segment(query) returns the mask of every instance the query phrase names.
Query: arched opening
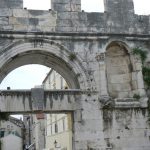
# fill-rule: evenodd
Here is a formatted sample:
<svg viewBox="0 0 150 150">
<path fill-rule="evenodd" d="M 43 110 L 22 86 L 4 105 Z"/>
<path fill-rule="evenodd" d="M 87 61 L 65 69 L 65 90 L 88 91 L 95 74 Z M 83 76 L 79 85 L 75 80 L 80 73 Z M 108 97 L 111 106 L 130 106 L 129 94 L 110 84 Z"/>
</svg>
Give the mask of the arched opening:
<svg viewBox="0 0 150 150">
<path fill-rule="evenodd" d="M 132 67 L 129 54 L 128 51 L 124 45 L 120 42 L 112 42 L 112 43 L 108 45 L 106 52 L 106 60 L 107 70 L 106 68 L 107 75 L 108 87 L 108 91 L 111 97 L 116 98 L 126 98 L 130 97 L 131 92 L 132 88 Z"/>
<path fill-rule="evenodd" d="M 20 144 L 22 143 L 28 148 L 46 148 L 46 149 L 59 147 L 63 149 L 66 148 L 71 150 L 72 148 L 72 115 L 70 112 L 64 113 L 56 113 L 50 113 L 45 113 L 23 114 L 9 116 L 9 120 L 4 123 L 2 123 L 0 130 L 0 134 L 4 134 L 0 137 L 3 139 L 3 148 L 7 146 L 7 147 L 11 147 L 11 144 L 7 143 L 6 138 L 6 136 L 9 136 L 16 145 L 16 150 L 19 146 L 24 147 Z M 15 89 L 14 88 L 16 87 L 22 90 L 22 88 L 30 87 L 33 88 L 35 82 L 36 88 L 43 88 L 46 90 L 57 90 L 69 88 L 66 82 L 61 75 L 57 73 L 54 69 L 50 68 L 40 65 L 26 65 L 21 67 L 20 67 L 12 71 L 5 77 L 6 81 L 3 86 L 7 83 L 7 78 L 11 78 L 12 77 L 13 82 L 9 82 L 11 88 L 7 90 Z M 21 126 L 20 127 L 15 124 L 14 121 L 20 122 Z M 31 71 L 34 73 L 29 74 L 29 71 Z M 23 118 L 23 120 L 18 119 L 16 118 L 21 118 L 19 117 Z M 27 84 L 25 85 L 20 85 L 20 83 L 23 84 Z M 14 140 L 17 138 L 18 142 Z M 45 73 L 45 76 L 43 76 L 43 73 Z M 40 82 L 36 81 L 36 80 L 40 80 Z M 21 138 L 17 137 L 19 135 Z M 24 141 L 20 140 L 22 138 Z M 34 76 L 30 75 L 34 74 Z M 42 82 L 41 80 L 40 78 L 42 78 Z M 37 82 L 32 81 L 34 80 Z M 12 76 L 10 75 L 13 74 Z"/>
<path fill-rule="evenodd" d="M 78 62 L 77 57 L 74 61 L 69 59 L 69 52 L 68 52 L 61 46 L 57 44 L 57 47 L 53 42 L 47 43 L 43 43 L 43 45 L 38 47 L 34 43 L 27 41 L 29 42 L 18 42 L 14 44 L 7 48 L 4 56 L 1 52 L 1 64 L 0 77 L 1 75 L 0 81 L 2 82 L 3 79 L 12 71 L 17 68 L 21 66 L 32 64 L 38 64 L 53 68 L 65 79 L 70 89 L 79 89 L 80 85 L 78 80 L 77 75 L 80 69 L 82 70 L 82 66 L 81 69 L 79 64 L 78 66 Z M 49 114 L 47 117 L 47 126 L 44 130 L 42 125 L 43 123 L 43 114 L 29 115 L 26 114 L 24 118 L 25 118 L 27 126 L 27 130 L 30 132 L 30 127 L 32 123 L 33 125 L 33 129 L 36 130 L 40 130 L 39 137 L 38 142 L 42 143 L 39 139 L 45 139 L 40 137 L 42 136 L 40 135 L 44 135 L 48 137 L 52 136 L 56 138 L 57 135 L 61 133 L 65 132 L 69 133 L 67 142 L 70 144 L 71 148 L 68 149 L 72 149 L 72 118 L 71 116 L 72 112 L 71 111 L 65 112 L 62 111 L 60 115 L 58 115 L 59 112 L 56 111 L 57 114 L 53 114 L 53 115 Z M 51 140 L 54 147 L 55 148 L 56 148 L 60 147 L 65 148 L 60 142 L 64 141 L 62 136 L 57 140 L 56 141 L 53 139 Z M 30 146 L 34 143 L 30 142 L 29 141 L 28 146 Z M 30 135 L 29 137 L 30 139 L 32 134 L 28 133 Z M 55 120 L 54 122 L 53 118 L 55 115 Z M 84 78 L 84 73 L 82 77 Z M 48 140 L 47 144 L 48 142 L 49 144 L 49 138 Z M 57 130 L 54 129 L 57 127 Z M 55 136 L 53 135 L 58 134 Z M 52 122 L 49 121 L 52 120 Z"/>
<path fill-rule="evenodd" d="M 23 143 L 27 146 L 25 147 L 44 148 L 46 149 L 59 147 L 63 149 L 67 148 L 71 150 L 72 148 L 72 116 L 70 112 L 66 113 L 50 113 L 46 112 L 48 113 L 27 114 L 13 115 L 9 116 L 9 120 L 4 123 L 2 123 L 2 127 L 0 129 L 1 138 L 3 139 L 3 148 L 7 146 L 7 147 L 11 147 L 11 144 L 7 143 L 6 138 L 6 136 L 10 136 L 15 144 L 15 138 L 17 138 L 17 134 L 21 137 L 17 139 L 19 143 L 16 143 L 16 149 Z M 40 65 L 25 65 L 14 70 L 9 73 L 4 80 L 4 85 L 2 81 L 2 87 L 9 83 L 10 89 L 7 90 L 9 90 L 17 88 L 18 89 L 26 89 L 26 87 L 33 88 L 36 84 L 36 88 L 43 88 L 46 90 L 54 90 L 67 89 L 69 88 L 64 78 L 53 69 Z M 17 124 L 15 124 L 15 121 L 20 123 L 21 127 L 17 127 Z M 24 139 L 24 141 L 20 140 L 22 139 L 20 138 Z M 20 120 L 19 118 L 24 118 Z M 21 84 L 26 84 L 24 85 Z"/>
<path fill-rule="evenodd" d="M 48 52 L 44 52 L 39 50 L 34 51 L 30 50 L 32 51 L 27 51 L 14 56 L 9 59 L 1 68 L 0 76 L 0 81 L 2 81 L 8 73 L 17 68 L 24 65 L 31 64 L 40 64 L 46 66 L 50 68 L 55 68 L 55 69 L 66 81 L 70 88 L 77 89 L 79 88 L 79 82 L 77 81 L 77 77 L 75 73 L 73 72 L 72 68 L 70 68 L 66 62 L 62 60 L 63 59 L 56 56 L 55 55 Z"/>
</svg>

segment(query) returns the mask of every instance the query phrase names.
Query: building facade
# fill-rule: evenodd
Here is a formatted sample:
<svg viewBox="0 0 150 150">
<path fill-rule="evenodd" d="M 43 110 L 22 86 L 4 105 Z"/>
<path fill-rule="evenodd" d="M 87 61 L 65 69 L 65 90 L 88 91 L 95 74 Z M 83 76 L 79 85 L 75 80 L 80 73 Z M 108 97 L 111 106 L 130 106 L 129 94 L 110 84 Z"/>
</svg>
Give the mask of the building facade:
<svg viewBox="0 0 150 150">
<path fill-rule="evenodd" d="M 0 137 L 2 144 L 1 143 L 2 150 L 22 150 L 23 148 L 24 142 L 24 138 L 25 130 L 23 121 L 16 118 L 10 116 L 8 120 L 9 121 L 1 121 L 0 130 Z"/>
<path fill-rule="evenodd" d="M 59 149 L 60 150 L 71 150 L 72 148 L 72 121 L 71 114 L 67 113 L 65 114 L 46 114 L 46 149 L 49 150 Z M 62 76 L 53 69 L 51 69 L 49 73 L 47 75 L 42 84 L 43 84 L 44 89 L 49 90 L 69 89 L 68 88 L 68 86 L 66 82 Z"/>
</svg>

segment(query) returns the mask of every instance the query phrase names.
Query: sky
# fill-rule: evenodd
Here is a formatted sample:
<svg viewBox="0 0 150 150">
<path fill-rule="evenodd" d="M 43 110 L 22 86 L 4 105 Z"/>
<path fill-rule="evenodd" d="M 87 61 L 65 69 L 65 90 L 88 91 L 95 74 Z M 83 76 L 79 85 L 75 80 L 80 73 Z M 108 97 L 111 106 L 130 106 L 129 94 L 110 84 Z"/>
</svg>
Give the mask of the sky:
<svg viewBox="0 0 150 150">
<path fill-rule="evenodd" d="M 36 85 L 41 85 L 47 73 L 49 72 L 50 68 L 44 67 L 46 66 L 32 65 L 28 65 L 26 66 L 20 67 L 16 69 L 9 73 L 6 77 L 2 82 L 0 86 L 0 89 L 6 89 L 7 87 L 11 87 L 11 89 L 30 89 L 34 87 Z M 86 11 L 87 12 L 103 12 L 104 10 L 103 0 L 82 0 L 81 2 L 82 10 Z M 28 8 L 29 9 L 36 9 L 47 10 L 51 8 L 50 0 L 24 0 L 24 7 Z M 134 0 L 135 12 L 137 14 L 143 14 L 145 15 L 150 14 L 150 7 L 149 9 L 150 4 L 150 0 Z"/>
<path fill-rule="evenodd" d="M 100 12 L 98 11 L 102 12 L 104 11 L 104 7 L 103 0 L 81 0 L 82 11 L 83 10 L 85 10 L 87 12 Z M 50 0 L 24 0 L 24 7 L 27 7 L 29 9 L 39 9 L 46 10 L 50 9 L 51 5 Z M 135 12 L 135 13 L 140 14 L 150 14 L 150 7 L 149 9 L 150 4 L 150 0 L 134 0 Z"/>
<path fill-rule="evenodd" d="M 30 89 L 35 87 L 33 86 L 40 85 L 41 85 L 48 72 L 50 71 L 50 68 L 40 65 L 27 65 L 20 67 L 14 70 L 8 74 L 2 82 L 0 86 L 0 89 L 7 89 L 7 87 L 10 87 L 12 89 Z"/>
</svg>

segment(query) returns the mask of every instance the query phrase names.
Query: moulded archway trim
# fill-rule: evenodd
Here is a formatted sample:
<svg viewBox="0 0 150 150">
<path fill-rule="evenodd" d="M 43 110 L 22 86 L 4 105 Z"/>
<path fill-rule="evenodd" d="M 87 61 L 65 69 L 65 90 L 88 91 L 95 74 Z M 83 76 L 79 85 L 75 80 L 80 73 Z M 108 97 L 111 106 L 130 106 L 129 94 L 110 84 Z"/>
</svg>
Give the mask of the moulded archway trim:
<svg viewBox="0 0 150 150">
<path fill-rule="evenodd" d="M 77 57 L 77 55 L 75 59 L 71 61 L 69 57 L 72 53 L 72 52 L 68 50 L 62 45 L 53 41 L 44 40 L 40 39 L 30 39 L 26 40 L 20 40 L 11 44 L 3 49 L 0 54 L 0 83 L 6 77 L 8 73 L 17 68 L 24 65 L 31 64 L 40 64 L 48 67 L 53 68 L 60 74 L 62 75 L 67 82 L 71 89 L 84 89 L 87 85 L 86 81 L 87 81 L 88 76 L 81 62 Z"/>
<path fill-rule="evenodd" d="M 107 50 L 111 45 L 111 44 L 115 43 L 119 45 L 119 46 L 123 46 L 127 51 L 129 54 L 132 52 L 128 45 L 123 41 L 116 39 L 117 40 L 114 39 L 110 41 L 109 41 L 105 47 L 106 52 Z"/>
</svg>

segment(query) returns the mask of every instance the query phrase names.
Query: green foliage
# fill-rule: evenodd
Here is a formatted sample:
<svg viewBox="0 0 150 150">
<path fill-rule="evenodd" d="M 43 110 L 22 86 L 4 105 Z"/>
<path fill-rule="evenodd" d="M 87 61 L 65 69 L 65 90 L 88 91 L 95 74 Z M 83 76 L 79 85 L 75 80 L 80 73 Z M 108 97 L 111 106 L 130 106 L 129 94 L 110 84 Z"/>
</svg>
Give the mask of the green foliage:
<svg viewBox="0 0 150 150">
<path fill-rule="evenodd" d="M 150 74 L 150 68 L 145 66 L 142 67 L 142 72 L 144 76 L 149 76 Z"/>
<path fill-rule="evenodd" d="M 149 87 L 150 89 L 150 67 L 145 66 L 145 62 L 147 58 L 147 51 L 145 51 L 140 48 L 134 48 L 133 50 L 133 54 L 136 55 L 140 56 L 143 66 L 142 67 L 143 79 L 148 89 Z"/>
<path fill-rule="evenodd" d="M 75 53 L 70 53 L 69 58 L 72 62 L 73 61 L 77 58 L 76 57 Z"/>
<path fill-rule="evenodd" d="M 150 85 L 150 68 L 145 66 L 143 66 L 142 69 L 143 77 L 144 81 L 149 89 Z"/>
<path fill-rule="evenodd" d="M 0 150 L 2 150 L 2 141 L 0 139 Z"/>
<path fill-rule="evenodd" d="M 134 48 L 133 50 L 133 54 L 140 56 L 142 63 L 143 65 L 144 63 L 147 58 L 147 51 L 143 51 L 142 49 L 138 48 Z"/>
<path fill-rule="evenodd" d="M 134 98 L 137 100 L 139 100 L 140 99 L 140 95 L 136 94 L 134 94 L 133 97 Z"/>
<path fill-rule="evenodd" d="M 4 113 L 0 112 L 0 121 L 4 121 L 2 120 L 7 121 L 9 119 L 9 115 L 11 114 L 7 113 L 2 112 Z"/>
</svg>

